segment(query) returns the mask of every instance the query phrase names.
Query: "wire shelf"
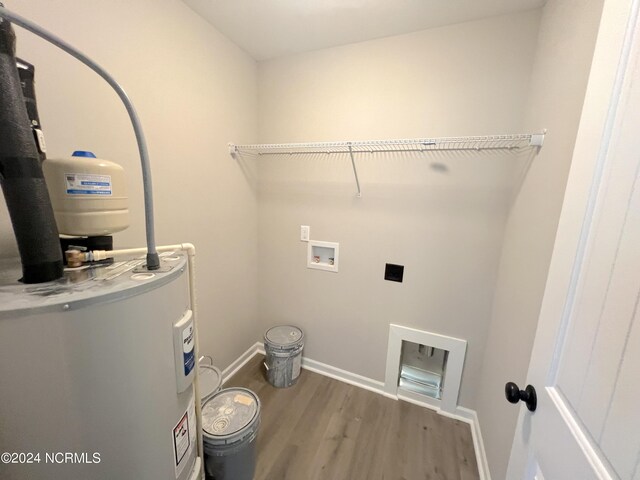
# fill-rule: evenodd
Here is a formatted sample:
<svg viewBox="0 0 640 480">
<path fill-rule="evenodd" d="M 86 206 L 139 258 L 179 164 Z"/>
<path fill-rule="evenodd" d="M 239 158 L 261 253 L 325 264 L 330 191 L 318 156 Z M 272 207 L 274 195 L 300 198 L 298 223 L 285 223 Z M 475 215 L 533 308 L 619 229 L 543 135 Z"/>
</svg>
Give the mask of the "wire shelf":
<svg viewBox="0 0 640 480">
<path fill-rule="evenodd" d="M 409 139 L 389 140 L 326 142 L 241 145 L 229 144 L 229 150 L 232 155 L 261 155 L 304 154 L 336 154 L 414 152 L 423 152 L 449 150 L 509 150 L 533 147 L 541 147 L 544 140 L 544 133 L 536 134 L 500 135 Z"/>
<path fill-rule="evenodd" d="M 273 155 L 338 154 L 349 154 L 352 166 L 357 190 L 356 196 L 361 197 L 361 189 L 354 154 L 366 154 L 408 152 L 457 151 L 506 150 L 510 151 L 528 148 L 535 148 L 540 149 L 543 144 L 546 131 L 539 134 L 528 134 L 452 137 L 388 140 L 328 142 L 240 145 L 228 144 L 230 156 L 237 158 L 244 155 L 257 156 Z"/>
</svg>

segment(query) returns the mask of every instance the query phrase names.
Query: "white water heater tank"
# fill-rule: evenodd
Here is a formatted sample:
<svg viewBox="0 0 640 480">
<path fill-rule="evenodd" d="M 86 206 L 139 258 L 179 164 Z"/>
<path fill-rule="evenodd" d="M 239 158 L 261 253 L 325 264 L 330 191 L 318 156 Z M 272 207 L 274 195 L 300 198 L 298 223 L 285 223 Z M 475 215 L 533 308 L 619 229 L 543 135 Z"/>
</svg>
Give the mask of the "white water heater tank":
<svg viewBox="0 0 640 480">
<path fill-rule="evenodd" d="M 121 166 L 111 161 L 96 158 L 93 153 L 85 151 L 75 151 L 71 157 L 60 159 L 48 159 L 43 162 L 43 169 L 50 196 L 59 233 L 74 236 L 94 236 L 109 235 L 126 229 L 129 225 L 129 215 L 125 173 Z"/>
<path fill-rule="evenodd" d="M 70 269 L 61 280 L 29 286 L 19 282 L 21 268 L 17 259 L 0 260 L 0 453 L 9 452 L 16 457 L 0 463 L 0 480 L 201 480 L 194 382 L 196 365 L 195 358 L 194 320 L 190 298 L 186 255 L 177 252 L 162 258 L 162 269 L 154 272 L 134 273 L 146 260 L 138 258 L 86 269 Z"/>
</svg>

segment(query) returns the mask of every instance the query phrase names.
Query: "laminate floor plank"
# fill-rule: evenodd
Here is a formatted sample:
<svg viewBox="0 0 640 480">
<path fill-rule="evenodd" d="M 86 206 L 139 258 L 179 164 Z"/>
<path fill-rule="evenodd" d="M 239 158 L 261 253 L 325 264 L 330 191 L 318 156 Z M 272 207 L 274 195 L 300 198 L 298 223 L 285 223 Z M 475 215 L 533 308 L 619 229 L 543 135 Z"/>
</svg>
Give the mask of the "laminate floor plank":
<svg viewBox="0 0 640 480">
<path fill-rule="evenodd" d="M 382 479 L 382 472 L 388 453 L 384 441 L 381 441 L 381 437 L 387 435 L 391 420 L 389 414 L 390 406 L 394 401 L 378 394 L 367 398 L 365 411 L 360 429 L 356 440 L 359 446 L 354 453 L 354 457 L 349 469 L 348 476 L 351 480 L 367 480 L 378 477 Z"/>
<path fill-rule="evenodd" d="M 269 438 L 269 442 L 264 447 L 259 458 L 259 465 L 262 470 L 270 471 L 274 463 L 281 461 L 280 457 L 283 450 L 290 453 L 291 449 L 287 449 L 293 437 L 299 430 L 296 426 L 299 421 L 306 416 L 306 412 L 310 410 L 310 405 L 316 395 L 318 389 L 322 383 L 322 379 L 315 376 L 308 376 L 300 381 L 300 388 L 291 391 L 274 389 L 275 393 L 269 400 L 274 412 L 270 419 L 263 415 L 265 422 L 264 437 Z"/>
<path fill-rule="evenodd" d="M 307 412 L 317 412 L 313 414 L 306 414 L 297 421 L 293 435 L 289 438 L 288 442 L 295 446 L 297 454 L 286 470 L 271 478 L 275 480 L 292 480 L 304 478 L 309 478 L 312 463 L 317 451 L 317 446 L 321 441 L 329 422 L 333 404 L 341 399 L 341 395 L 328 379 L 324 379 L 309 405 Z"/>
<path fill-rule="evenodd" d="M 257 393 L 262 405 L 261 425 L 258 437 L 258 456 L 255 480 L 480 480 L 469 424 L 439 415 L 433 410 L 391 399 L 303 369 L 296 386 L 284 389 L 273 388 L 264 378 L 262 362 L 265 358 L 257 354 L 223 386 L 243 386 Z"/>
<path fill-rule="evenodd" d="M 322 381 L 307 409 L 307 414 L 298 419 L 294 429 L 287 443 L 295 447 L 296 455 L 288 464 L 286 470 L 282 471 L 272 470 L 264 477 L 260 469 L 256 479 L 282 480 L 286 479 L 291 480 L 311 478 L 313 467 L 317 460 L 318 450 L 330 422 L 333 410 L 340 408 L 340 403 L 344 398 L 343 385 L 338 385 L 330 380 L 320 376 Z"/>
<path fill-rule="evenodd" d="M 461 480 L 473 480 L 477 478 L 478 474 L 478 469 L 475 455 L 475 451 L 472 437 L 468 433 L 469 426 L 460 421 L 456 431 L 456 447 L 458 463 L 460 470 L 460 476 Z"/>
</svg>

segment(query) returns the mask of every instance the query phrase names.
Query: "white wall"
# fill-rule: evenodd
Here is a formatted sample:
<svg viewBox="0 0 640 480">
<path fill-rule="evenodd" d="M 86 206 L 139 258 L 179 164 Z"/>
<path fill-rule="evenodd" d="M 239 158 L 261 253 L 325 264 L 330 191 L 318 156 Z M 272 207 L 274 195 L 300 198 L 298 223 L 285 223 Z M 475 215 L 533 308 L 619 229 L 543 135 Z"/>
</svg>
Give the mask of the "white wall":
<svg viewBox="0 0 640 480">
<path fill-rule="evenodd" d="M 158 244 L 193 242 L 198 249 L 197 275 L 202 351 L 213 354 L 217 364 L 223 368 L 244 351 L 256 336 L 256 258 L 257 212 L 253 173 L 245 171 L 227 156 L 226 144 L 230 140 L 252 142 L 257 138 L 257 67 L 254 61 L 178 0 L 137 0 L 132 2 L 91 0 L 9 0 L 6 6 L 60 35 L 106 68 L 125 88 L 139 111 L 151 153 Z M 18 35 L 18 54 L 36 65 L 37 97 L 50 157 L 68 155 L 75 149 L 89 149 L 99 156 L 120 162 L 127 170 L 133 223 L 128 230 L 115 236 L 116 247 L 145 246 L 140 168 L 134 136 L 123 106 L 107 84 L 81 64 L 33 35 L 16 28 Z M 0 252 L 4 255 L 15 254 L 15 244 L 4 204 L 0 202 Z"/>
<path fill-rule="evenodd" d="M 519 408 L 507 403 L 504 397 L 504 384 L 511 380 L 524 387 L 540 307 L 585 92 L 603 0 L 549 0 L 543 11 L 524 126 L 528 129 L 548 128 L 549 132 L 540 154 L 533 164 L 510 214 L 506 229 L 491 322 L 478 395 L 477 409 L 493 479 L 504 479 Z"/>
<path fill-rule="evenodd" d="M 389 323 L 395 323 L 467 339 L 469 344 L 461 396 L 462 405 L 474 407 L 490 314 L 513 168 L 523 160 L 480 154 L 447 154 L 374 156 L 358 160 L 363 198 L 354 198 L 355 189 L 348 157 L 264 157 L 260 159 L 259 234 L 259 310 L 262 327 L 289 322 L 302 326 L 307 335 L 306 356 L 376 380 L 383 381 Z M 519 133 L 526 102 L 540 11 L 531 11 L 293 56 L 259 64 L 259 129 L 261 142 L 284 142 L 377 139 L 507 133 Z M 312 239 L 340 242 L 340 273 L 334 274 L 305 268 L 306 243 L 299 242 L 299 225 L 310 225 Z M 405 264 L 404 284 L 383 280 L 385 262 Z M 432 160 L 448 165 L 448 173 L 438 173 L 429 167 Z"/>
</svg>

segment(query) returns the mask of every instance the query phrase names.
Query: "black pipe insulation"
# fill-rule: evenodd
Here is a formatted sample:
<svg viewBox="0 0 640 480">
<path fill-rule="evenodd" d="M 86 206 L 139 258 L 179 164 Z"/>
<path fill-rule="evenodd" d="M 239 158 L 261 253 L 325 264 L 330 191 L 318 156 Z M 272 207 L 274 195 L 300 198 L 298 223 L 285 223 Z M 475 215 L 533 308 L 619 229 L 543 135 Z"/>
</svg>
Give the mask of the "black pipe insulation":
<svg viewBox="0 0 640 480">
<path fill-rule="evenodd" d="M 0 182 L 11 220 L 21 259 L 24 283 L 39 283 L 57 279 L 63 275 L 63 262 L 56 223 L 41 165 L 40 156 L 34 137 L 26 107 L 16 62 L 15 51 L 16 42 L 15 33 L 10 22 L 0 18 Z"/>
<path fill-rule="evenodd" d="M 17 57 L 17 66 L 27 112 L 36 145 L 41 161 L 46 160 L 46 145 L 45 143 L 37 107 L 35 87 L 35 67 L 31 64 Z"/>
</svg>

